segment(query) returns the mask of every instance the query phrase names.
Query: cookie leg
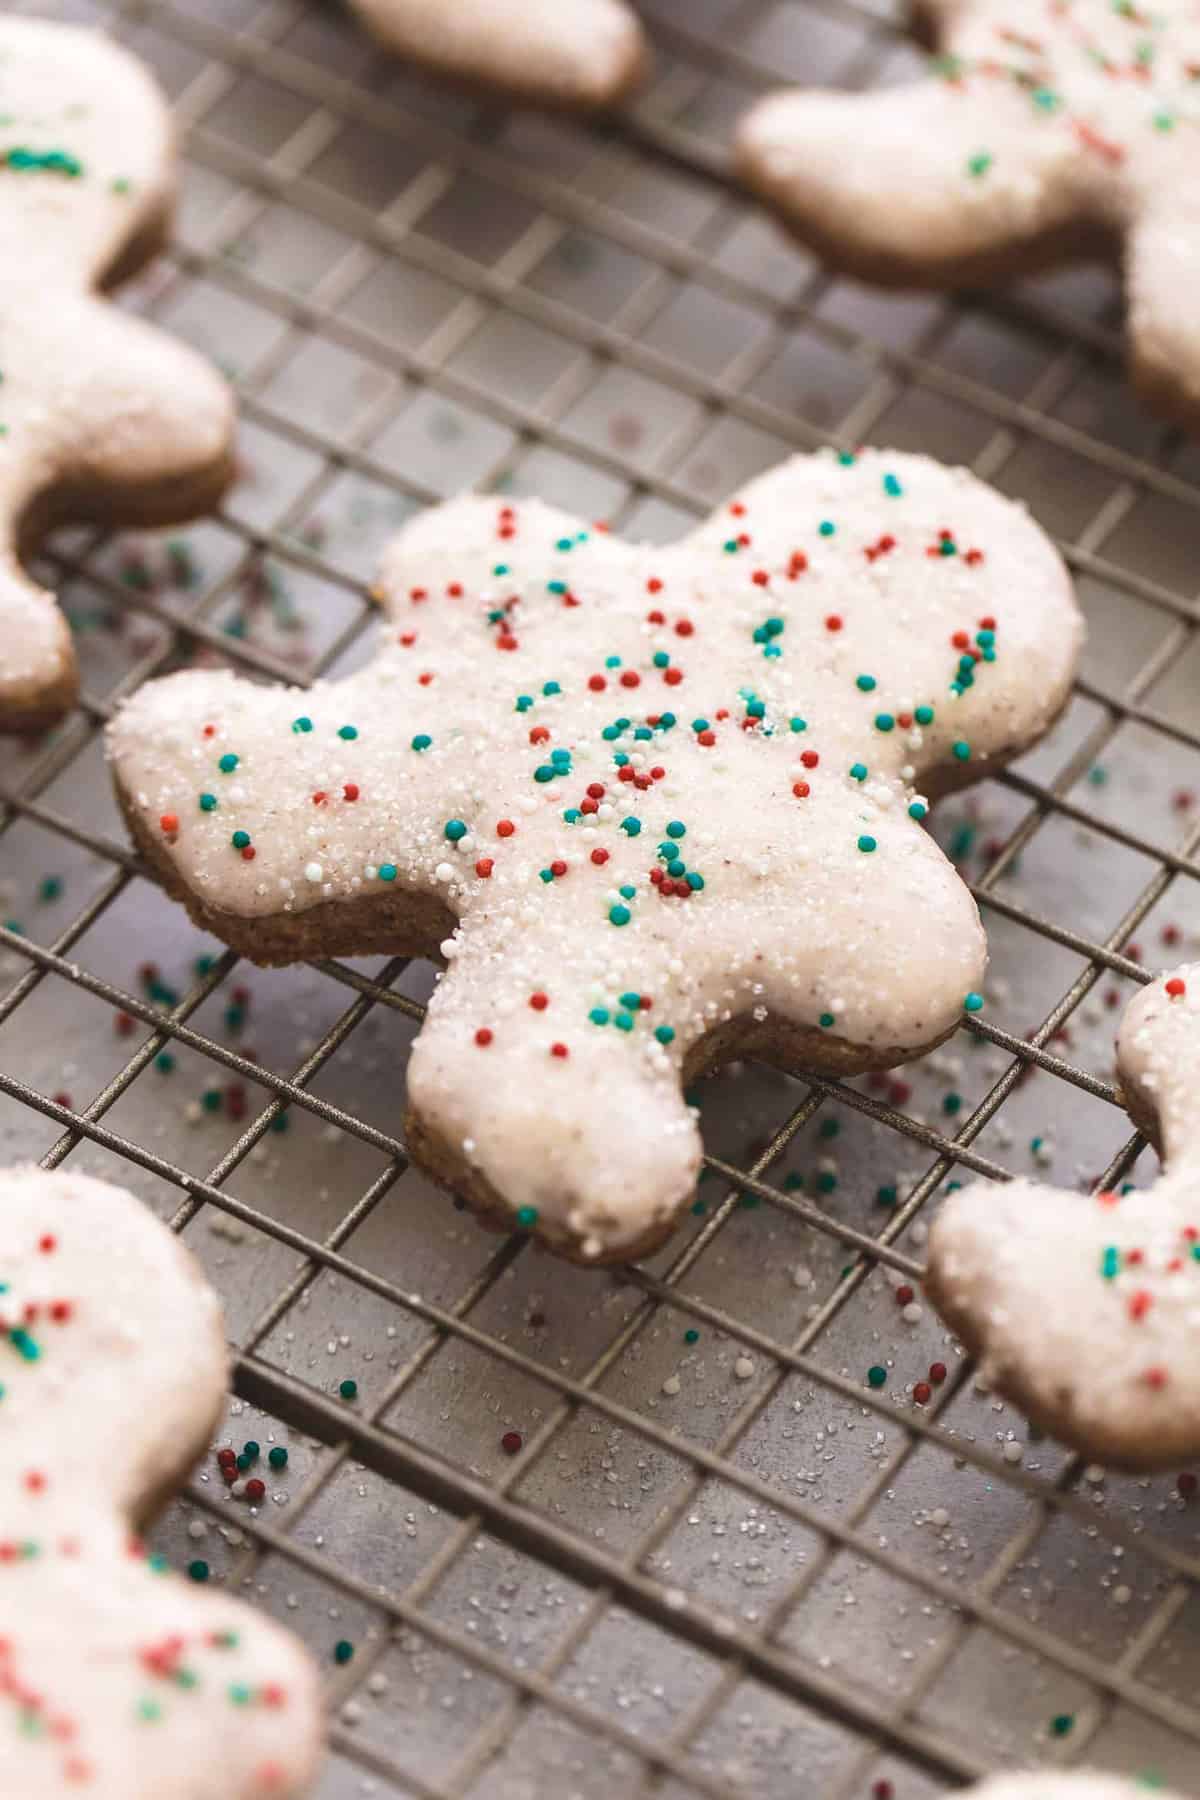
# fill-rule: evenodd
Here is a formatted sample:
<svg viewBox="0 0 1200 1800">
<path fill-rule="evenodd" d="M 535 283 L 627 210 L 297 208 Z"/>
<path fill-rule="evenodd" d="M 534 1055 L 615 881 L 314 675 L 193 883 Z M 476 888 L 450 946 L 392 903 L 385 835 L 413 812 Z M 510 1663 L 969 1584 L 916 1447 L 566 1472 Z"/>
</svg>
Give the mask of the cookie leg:
<svg viewBox="0 0 1200 1800">
<path fill-rule="evenodd" d="M 77 672 L 69 629 L 52 596 L 23 574 L 11 545 L 0 549 L 0 732 L 25 733 L 40 730 L 69 710 L 77 694 Z"/>
<path fill-rule="evenodd" d="M 736 151 L 740 173 L 796 234 L 835 264 L 864 279 L 891 285 L 972 283 L 1052 263 L 1108 239 L 1090 217 L 1073 177 L 1074 142 L 1015 88 L 989 94 L 987 104 L 951 81 L 932 80 L 892 92 L 852 95 L 794 91 L 770 96 L 750 112 L 740 127 Z"/>
<path fill-rule="evenodd" d="M 1130 233 L 1127 255 L 1128 304 L 1133 372 L 1139 387 L 1153 405 L 1194 427 L 1200 419 L 1200 319 L 1196 315 L 1195 296 L 1200 287 L 1200 186 L 1190 194 L 1171 193 L 1169 203 L 1150 210 Z"/>
</svg>

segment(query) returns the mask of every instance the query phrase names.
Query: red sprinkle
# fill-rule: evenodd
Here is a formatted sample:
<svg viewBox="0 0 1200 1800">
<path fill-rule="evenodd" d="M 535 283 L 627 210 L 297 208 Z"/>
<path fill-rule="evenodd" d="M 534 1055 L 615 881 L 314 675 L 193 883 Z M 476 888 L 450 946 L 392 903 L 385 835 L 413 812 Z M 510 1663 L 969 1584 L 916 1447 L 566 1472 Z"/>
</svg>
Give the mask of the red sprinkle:
<svg viewBox="0 0 1200 1800">
<path fill-rule="evenodd" d="M 494 1034 L 490 1028 L 482 1027 L 475 1032 L 475 1043 L 480 1047 L 487 1047 L 492 1043 Z"/>
<path fill-rule="evenodd" d="M 1186 984 L 1180 977 L 1174 977 L 1166 982 L 1166 992 L 1173 998 L 1178 998 L 1186 993 Z"/>
<path fill-rule="evenodd" d="M 550 1047 L 550 1052 L 552 1056 L 562 1059 L 565 1059 L 569 1054 L 568 1048 L 566 1044 L 559 1042 L 555 1042 Z"/>
<path fill-rule="evenodd" d="M 508 838 L 515 834 L 516 828 L 515 824 L 511 820 L 503 819 L 498 822 L 496 829 L 497 835 L 502 838 Z"/>
<path fill-rule="evenodd" d="M 928 1372 L 930 1381 L 936 1385 L 940 1385 L 946 1380 L 948 1372 L 946 1365 L 939 1361 L 931 1364 Z"/>
<path fill-rule="evenodd" d="M 534 1010 L 541 1011 L 545 1010 L 549 1003 L 548 997 L 546 993 L 541 991 L 536 991 L 530 997 L 529 1004 Z"/>
<path fill-rule="evenodd" d="M 265 1482 L 258 1478 L 254 1478 L 247 1481 L 245 1492 L 248 1500 L 253 1504 L 258 1504 L 264 1499 L 266 1492 Z"/>
<path fill-rule="evenodd" d="M 523 1448 L 523 1439 L 521 1434 L 513 1429 L 504 1433 L 500 1441 L 502 1450 L 509 1456 L 515 1456 Z"/>
<path fill-rule="evenodd" d="M 482 857 L 475 863 L 475 871 L 478 876 L 485 879 L 490 878 L 494 868 L 494 860 L 489 857 Z"/>
<path fill-rule="evenodd" d="M 159 825 L 164 834 L 173 835 L 178 831 L 179 825 L 178 816 L 172 812 L 166 812 L 160 816 Z"/>
<path fill-rule="evenodd" d="M 926 1405 L 932 1397 L 932 1389 L 929 1383 L 925 1381 L 918 1381 L 913 1387 L 913 1397 L 916 1404 Z"/>
</svg>

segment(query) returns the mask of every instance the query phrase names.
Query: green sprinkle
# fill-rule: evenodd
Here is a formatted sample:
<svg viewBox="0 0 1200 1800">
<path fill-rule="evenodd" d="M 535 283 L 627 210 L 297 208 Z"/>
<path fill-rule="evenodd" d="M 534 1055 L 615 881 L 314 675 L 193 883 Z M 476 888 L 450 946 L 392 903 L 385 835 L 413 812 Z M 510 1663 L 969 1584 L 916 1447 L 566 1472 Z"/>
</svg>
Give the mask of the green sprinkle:
<svg viewBox="0 0 1200 1800">
<path fill-rule="evenodd" d="M 339 1384 L 339 1395 L 346 1400 L 352 1400 L 357 1397 L 358 1387 L 356 1380 L 352 1378 L 345 1378 Z"/>
<path fill-rule="evenodd" d="M 876 1390 L 886 1385 L 887 1371 L 882 1365 L 873 1365 L 868 1369 L 867 1376 L 869 1385 Z"/>
<path fill-rule="evenodd" d="M 829 1029 L 836 1023 L 835 1015 L 829 1012 L 824 1012 L 819 1017 L 819 1024 L 822 1028 Z"/>
<path fill-rule="evenodd" d="M 1074 1715 L 1064 1713 L 1055 1716 L 1050 1722 L 1050 1730 L 1055 1737 L 1064 1737 L 1070 1733 L 1075 1722 Z"/>
<path fill-rule="evenodd" d="M 953 753 L 956 759 L 960 761 L 965 762 L 969 760 L 971 755 L 971 747 L 966 741 L 960 740 L 954 743 L 953 747 Z"/>
<path fill-rule="evenodd" d="M 516 1222 L 521 1229 L 528 1230 L 536 1226 L 539 1216 L 538 1209 L 530 1205 L 523 1205 L 516 1210 Z"/>
<path fill-rule="evenodd" d="M 411 740 L 411 748 L 417 752 L 422 752 L 432 746 L 432 738 L 429 734 L 421 733 L 417 733 Z"/>
<path fill-rule="evenodd" d="M 232 773 L 238 767 L 239 757 L 234 753 L 225 753 L 219 758 L 218 767 L 222 773 Z"/>
<path fill-rule="evenodd" d="M 288 1461 L 288 1450 L 282 1446 L 275 1446 L 268 1452 L 268 1462 L 271 1467 L 278 1470 L 284 1468 Z"/>
<path fill-rule="evenodd" d="M 339 1665 L 344 1665 L 350 1662 L 354 1655 L 354 1646 L 350 1641 L 342 1639 L 336 1643 L 333 1650 L 334 1661 Z"/>
<path fill-rule="evenodd" d="M 257 1459 L 261 1453 L 261 1447 L 257 1441 L 253 1440 L 247 1440 L 243 1446 L 243 1453 L 253 1461 Z"/>
<path fill-rule="evenodd" d="M 675 1039 L 675 1029 L 665 1023 L 655 1028 L 654 1035 L 659 1044 L 667 1046 Z"/>
<path fill-rule="evenodd" d="M 39 886 L 38 897 L 43 902 L 50 902 L 60 897 L 63 891 L 63 883 L 62 878 L 56 875 L 44 877 Z"/>
<path fill-rule="evenodd" d="M 557 681 L 549 680 L 543 684 L 542 692 L 544 696 L 549 697 L 560 694 L 562 690 L 560 685 Z"/>
<path fill-rule="evenodd" d="M 866 853 L 871 853 L 875 851 L 877 847 L 877 840 L 871 834 L 861 834 L 857 841 L 857 846 L 860 851 Z"/>
<path fill-rule="evenodd" d="M 894 1185 L 886 1184 L 877 1188 L 875 1198 L 877 1205 L 888 1207 L 895 1207 L 898 1197 L 898 1190 Z"/>
<path fill-rule="evenodd" d="M 197 1559 L 190 1562 L 187 1566 L 187 1574 L 194 1582 L 203 1583 L 209 1579 L 210 1569 L 208 1562 L 202 1559 Z"/>
<path fill-rule="evenodd" d="M 544 764 L 537 767 L 534 772 L 534 780 L 542 785 L 556 779 L 559 773 L 558 769 L 550 764 Z"/>
<path fill-rule="evenodd" d="M 248 1705 L 252 1697 L 252 1690 L 245 1683 L 235 1683 L 230 1685 L 228 1692 L 229 1701 L 236 1705 Z"/>
<path fill-rule="evenodd" d="M 963 1104 L 963 1097 L 956 1092 L 949 1092 L 942 1101 L 942 1111 L 950 1116 L 956 1116 L 960 1111 Z"/>
<path fill-rule="evenodd" d="M 969 158 L 967 164 L 968 173 L 972 176 L 978 178 L 986 174 L 992 166 L 993 158 L 989 152 L 978 152 Z"/>
<path fill-rule="evenodd" d="M 145 1697 L 139 1701 L 137 1711 L 139 1718 L 145 1722 L 150 1723 L 158 1722 L 162 1716 L 163 1710 L 161 1704 L 155 1699 L 151 1697 Z"/>
<path fill-rule="evenodd" d="M 694 1344 L 699 1340 L 700 1334 L 698 1330 L 694 1328 L 688 1328 L 684 1334 L 684 1341 L 689 1344 Z"/>
<path fill-rule="evenodd" d="M 309 733 L 313 730 L 313 723 L 310 717 L 305 716 L 301 716 L 293 720 L 291 728 L 293 732 L 298 734 Z"/>
<path fill-rule="evenodd" d="M 154 1066 L 160 1073 L 169 1074 L 174 1070 L 176 1065 L 175 1058 L 169 1051 L 163 1050 L 154 1058 Z"/>
</svg>

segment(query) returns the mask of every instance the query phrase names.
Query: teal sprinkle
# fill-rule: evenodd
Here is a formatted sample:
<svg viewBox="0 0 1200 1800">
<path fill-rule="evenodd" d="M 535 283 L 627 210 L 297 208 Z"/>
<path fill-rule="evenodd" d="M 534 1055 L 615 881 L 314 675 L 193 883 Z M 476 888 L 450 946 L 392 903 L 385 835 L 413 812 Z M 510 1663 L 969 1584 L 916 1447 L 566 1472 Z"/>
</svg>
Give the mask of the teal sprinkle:
<svg viewBox="0 0 1200 1800">
<path fill-rule="evenodd" d="M 41 1356 L 41 1349 L 38 1343 L 27 1331 L 24 1327 L 19 1326 L 10 1330 L 8 1334 L 9 1340 L 25 1361 L 36 1362 Z"/>
<path fill-rule="evenodd" d="M 851 767 L 849 771 L 850 776 L 857 781 L 862 782 L 867 778 L 869 772 L 867 766 L 859 762 L 855 762 Z"/>
<path fill-rule="evenodd" d="M 675 1030 L 671 1026 L 664 1024 L 655 1028 L 654 1035 L 659 1044 L 665 1046 L 670 1044 L 675 1038 Z"/>
<path fill-rule="evenodd" d="M 510 571 L 509 565 L 503 563 L 499 563 L 493 566 L 493 575 L 499 577 L 506 576 Z"/>
<path fill-rule="evenodd" d="M 567 583 L 561 580 L 553 580 L 547 583 L 548 591 L 556 595 L 560 595 L 565 594 L 568 590 Z"/>
<path fill-rule="evenodd" d="M 621 657 L 614 655 L 605 658 L 605 667 L 609 669 L 619 668 L 621 665 Z"/>
<path fill-rule="evenodd" d="M 835 1015 L 829 1012 L 824 1012 L 819 1017 L 819 1025 L 823 1028 L 827 1029 L 832 1027 L 836 1022 Z"/>
<path fill-rule="evenodd" d="M 957 552 L 957 547 L 952 539 L 942 538 L 939 544 L 939 552 L 944 557 L 954 556 Z"/>
<path fill-rule="evenodd" d="M 306 716 L 301 716 L 292 721 L 292 731 L 299 734 L 311 732 L 313 728 L 312 720 Z"/>
<path fill-rule="evenodd" d="M 872 691 L 876 688 L 877 684 L 876 678 L 868 674 L 860 674 L 856 679 L 856 685 L 861 691 L 866 692 Z"/>
<path fill-rule="evenodd" d="M 953 754 L 957 760 L 965 762 L 969 760 L 971 755 L 971 750 L 970 745 L 966 742 L 961 740 L 954 743 L 953 748 Z"/>
<path fill-rule="evenodd" d="M 358 738 L 358 729 L 352 725 L 347 724 L 339 728 L 337 734 L 341 740 L 352 741 Z"/>
<path fill-rule="evenodd" d="M 792 716 L 789 721 L 791 731 L 795 733 L 803 732 L 807 727 L 807 721 L 798 716 Z"/>
<path fill-rule="evenodd" d="M 833 522 L 827 520 L 821 522 L 818 527 L 819 535 L 826 538 L 835 534 L 836 527 Z"/>
<path fill-rule="evenodd" d="M 698 733 L 710 729 L 710 722 L 704 718 L 695 718 L 691 723 L 693 731 Z"/>
<path fill-rule="evenodd" d="M 626 884 L 621 886 L 618 891 L 624 899 L 631 899 L 635 897 L 636 893 L 636 887 Z"/>
<path fill-rule="evenodd" d="M 589 1021 L 598 1026 L 603 1026 L 608 1024 L 610 1016 L 608 1010 L 602 1007 L 596 1007 L 591 1009 L 588 1015 Z"/>
<path fill-rule="evenodd" d="M 467 824 L 460 819 L 451 819 L 444 825 L 444 835 L 450 842 L 458 842 L 467 835 Z"/>
<path fill-rule="evenodd" d="M 558 768 L 569 768 L 571 759 L 569 750 L 559 748 L 551 751 L 551 762 Z"/>
<path fill-rule="evenodd" d="M 634 729 L 634 735 L 635 741 L 651 741 L 653 737 L 653 732 L 651 728 L 644 726 L 640 726 Z"/>
<path fill-rule="evenodd" d="M 219 758 L 218 767 L 222 773 L 231 773 L 238 767 L 239 757 L 233 753 L 225 753 Z"/>
<path fill-rule="evenodd" d="M 616 926 L 625 926 L 630 920 L 632 915 L 628 907 L 620 904 L 611 906 L 608 917 L 611 923 Z"/>
<path fill-rule="evenodd" d="M 919 800 L 913 800 L 908 807 L 909 816 L 915 820 L 919 821 L 927 817 L 928 809 L 925 803 Z"/>
<path fill-rule="evenodd" d="M 672 859 L 667 865 L 667 872 L 675 879 L 681 879 L 686 873 L 686 865 L 681 859 Z"/>
<path fill-rule="evenodd" d="M 1120 1271 L 1120 1251 L 1114 1246 L 1107 1246 L 1103 1252 L 1101 1264 L 1101 1273 L 1104 1278 L 1110 1280 L 1115 1278 Z"/>
<path fill-rule="evenodd" d="M 686 876 L 686 880 L 689 887 L 694 891 L 699 891 L 703 889 L 705 885 L 704 877 L 695 871 L 689 871 Z"/>
<path fill-rule="evenodd" d="M 656 668 L 664 669 L 669 666 L 670 660 L 669 654 L 664 651 L 657 651 L 653 657 L 653 663 Z"/>
<path fill-rule="evenodd" d="M 536 1225 L 539 1216 L 537 1208 L 529 1205 L 525 1205 L 518 1208 L 516 1212 L 516 1220 L 519 1227 L 526 1230 L 532 1229 Z"/>
<path fill-rule="evenodd" d="M 546 868 L 539 871 L 540 879 L 545 883 L 551 883 L 554 879 L 553 870 Z"/>
<path fill-rule="evenodd" d="M 899 497 L 903 492 L 902 486 L 898 478 L 893 474 L 884 474 L 882 485 L 885 493 L 890 497 Z"/>
<path fill-rule="evenodd" d="M 869 834 L 863 834 L 858 837 L 857 843 L 858 849 L 865 853 L 870 853 L 875 851 L 877 847 L 877 840 Z"/>
<path fill-rule="evenodd" d="M 570 824 L 577 823 L 583 815 L 580 809 L 575 807 L 570 807 L 565 810 L 563 814 L 564 821 Z"/>
<path fill-rule="evenodd" d="M 894 715 L 885 712 L 876 715 L 874 722 L 876 729 L 882 732 L 890 732 L 894 729 L 895 723 Z"/>
<path fill-rule="evenodd" d="M 552 764 L 538 765 L 534 772 L 534 780 L 540 784 L 546 784 L 555 779 L 559 772 Z"/>
<path fill-rule="evenodd" d="M 879 1365 L 873 1365 L 868 1369 L 867 1378 L 870 1386 L 875 1389 L 881 1388 L 886 1384 L 887 1376 L 886 1369 Z"/>
<path fill-rule="evenodd" d="M 619 1011 L 615 1014 L 614 1023 L 617 1028 L 626 1032 L 632 1031 L 634 1023 L 634 1017 L 626 1011 Z"/>
<path fill-rule="evenodd" d="M 963 1004 L 966 1011 L 970 1013 L 979 1013 L 983 1008 L 985 1003 L 983 996 L 975 992 L 970 992 L 965 997 Z"/>
<path fill-rule="evenodd" d="M 643 828 L 641 820 L 631 815 L 622 820 L 620 827 L 630 838 L 639 836 Z"/>
<path fill-rule="evenodd" d="M 544 696 L 549 697 L 562 693 L 561 685 L 556 681 L 551 680 L 544 683 L 542 691 Z"/>
<path fill-rule="evenodd" d="M 567 536 L 556 541 L 555 548 L 563 553 L 571 550 L 573 546 L 573 540 Z"/>
<path fill-rule="evenodd" d="M 933 722 L 935 715 L 933 707 L 926 705 L 922 705 L 915 708 L 914 718 L 919 725 L 927 725 Z"/>
<path fill-rule="evenodd" d="M 380 880 L 387 882 L 392 882 L 396 879 L 398 871 L 396 866 L 389 863 L 381 864 L 378 871 Z"/>
<path fill-rule="evenodd" d="M 520 713 L 528 711 L 534 704 L 532 696 L 522 694 L 517 697 L 515 705 L 515 710 Z"/>
<path fill-rule="evenodd" d="M 620 995 L 621 1006 L 630 1011 L 635 1012 L 639 1010 L 641 997 L 639 993 L 631 991 Z"/>
<path fill-rule="evenodd" d="M 231 842 L 233 847 L 240 850 L 249 846 L 251 841 L 249 833 L 243 830 L 237 830 L 232 835 Z"/>
<path fill-rule="evenodd" d="M 668 837 L 675 839 L 679 839 L 685 836 L 686 832 L 686 827 L 681 821 L 673 820 L 668 823 L 665 829 Z"/>
<path fill-rule="evenodd" d="M 433 739 L 429 734 L 422 733 L 418 733 L 411 739 L 411 747 L 414 751 L 421 752 L 432 746 Z"/>
<path fill-rule="evenodd" d="M 665 731 L 671 729 L 676 725 L 677 721 L 676 715 L 670 712 L 665 712 L 659 716 L 658 723 L 658 729 Z"/>
<path fill-rule="evenodd" d="M 752 698 L 747 701 L 746 709 L 748 717 L 760 719 L 765 715 L 765 703 L 758 698 Z"/>
</svg>

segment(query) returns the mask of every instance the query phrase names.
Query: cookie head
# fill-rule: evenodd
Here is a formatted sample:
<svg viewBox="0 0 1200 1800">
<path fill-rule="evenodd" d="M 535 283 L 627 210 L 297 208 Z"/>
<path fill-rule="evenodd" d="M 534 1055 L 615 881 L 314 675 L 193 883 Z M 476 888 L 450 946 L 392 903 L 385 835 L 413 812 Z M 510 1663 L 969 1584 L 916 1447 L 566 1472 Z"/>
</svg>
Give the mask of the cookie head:
<svg viewBox="0 0 1200 1800">
<path fill-rule="evenodd" d="M 1186 422 L 1200 420 L 1200 327 L 1187 300 L 1200 269 L 1200 221 L 1195 178 L 1200 128 L 1194 71 L 1200 64 L 1200 19 L 1188 0 L 1168 0 L 1150 9 L 1091 0 L 1050 7 L 1037 0 L 926 0 L 918 11 L 939 54 L 930 78 L 913 86 L 860 95 L 788 91 L 770 96 L 750 112 L 739 129 L 737 156 L 742 175 L 793 230 L 835 264 L 866 279 L 901 285 L 981 283 L 1097 253 L 1122 257 L 1126 272 L 1134 374 L 1151 399 Z"/>
<path fill-rule="evenodd" d="M 74 699 L 77 676 L 68 632 L 51 596 L 30 579 L 21 562 L 50 524 L 64 518 L 152 524 L 190 516 L 215 502 L 230 475 L 232 412 L 228 388 L 201 360 L 147 324 L 110 307 L 96 290 L 136 270 L 160 246 L 174 186 L 169 111 L 156 85 L 135 58 L 100 33 L 11 16 L 0 21 L 0 480 L 0 730 L 28 730 L 53 721 Z"/>
<path fill-rule="evenodd" d="M 392 545 L 379 589 L 388 620 L 374 665 L 349 680 L 304 691 L 264 690 L 220 673 L 183 674 L 145 687 L 115 719 L 108 742 L 119 796 L 142 850 L 195 917 L 253 958 L 433 950 L 447 965 L 408 1069 L 409 1144 L 423 1164 L 497 1222 L 534 1229 L 561 1250 L 602 1261 L 658 1243 L 693 1190 L 701 1146 L 682 1088 L 696 1072 L 735 1055 L 843 1072 L 890 1065 L 947 1036 L 982 983 L 985 943 L 972 899 L 923 826 L 931 797 L 997 767 L 1043 732 L 1065 703 L 1080 637 L 1080 619 L 1059 557 L 1025 514 L 969 476 L 914 456 L 799 457 L 758 480 L 691 537 L 666 550 L 634 546 L 540 504 L 466 498 L 418 517 Z"/>
<path fill-rule="evenodd" d="M 931 1232 L 928 1287 L 941 1314 L 981 1361 L 985 1376 L 1039 1426 L 1093 1460 L 1140 1471 L 1174 1467 L 1200 1453 L 1200 1367 L 1191 1351 L 1200 1300 L 1200 964 L 1158 978 L 1135 998 L 1125 1014 L 1118 1041 L 1118 1074 L 1129 1111 L 1162 1148 L 1165 1170 L 1150 1189 L 1088 1195 L 1057 1191 L 1023 1180 L 1000 1186 L 973 1184 L 949 1197 Z"/>
<path fill-rule="evenodd" d="M 217 1800 L 232 1794 L 291 1796 L 301 1793 L 317 1759 L 319 1709 L 309 1661 L 284 1633 L 238 1604 L 162 1572 L 131 1534 L 181 1480 L 215 1424 L 226 1378 L 224 1344 L 217 1302 L 177 1240 L 126 1193 L 84 1177 L 29 1168 L 0 1172 L 0 1492 L 0 1686 L 16 1727 L 0 1735 L 0 1791 L 11 1796 L 124 1795 L 133 1800 Z"/>
</svg>

